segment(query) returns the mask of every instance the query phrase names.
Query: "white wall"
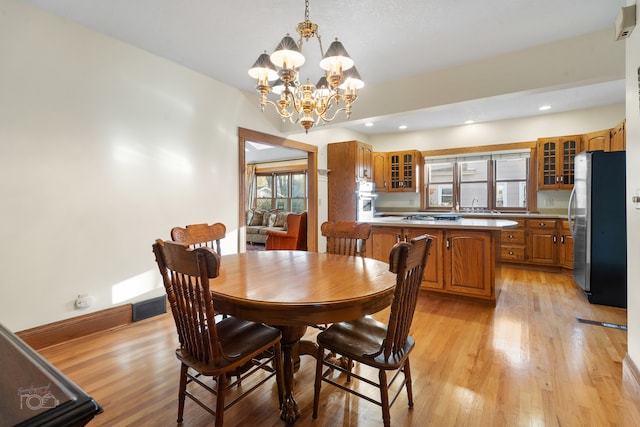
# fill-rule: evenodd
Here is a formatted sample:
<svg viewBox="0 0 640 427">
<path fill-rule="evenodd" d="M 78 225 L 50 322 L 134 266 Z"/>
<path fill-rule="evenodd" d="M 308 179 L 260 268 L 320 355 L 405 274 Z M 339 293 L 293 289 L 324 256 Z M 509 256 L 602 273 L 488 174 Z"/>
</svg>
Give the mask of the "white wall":
<svg viewBox="0 0 640 427">
<path fill-rule="evenodd" d="M 640 368 L 640 261 L 640 242 L 637 237 L 640 233 L 640 213 L 631 202 L 631 198 L 640 187 L 640 114 L 638 73 L 640 69 L 640 28 L 636 27 L 626 42 L 626 139 L 627 155 L 626 159 L 627 187 L 627 264 L 628 300 L 628 354 L 636 366 Z M 640 22 L 640 10 L 637 10 L 636 22 Z M 635 1 L 628 1 L 628 4 L 635 4 Z"/>
<path fill-rule="evenodd" d="M 2 203 L 0 314 L 0 322 L 10 329 L 16 331 L 163 293 L 151 248 L 155 238 L 168 238 L 172 226 L 201 222 L 224 222 L 229 229 L 222 251 L 229 253 L 237 251 L 238 181 L 238 125 L 277 135 L 257 106 L 257 101 L 238 91 L 185 68 L 12 0 L 0 0 L 0 199 Z M 95 296 L 95 305 L 83 311 L 73 309 L 74 298 L 80 293 Z"/>
</svg>

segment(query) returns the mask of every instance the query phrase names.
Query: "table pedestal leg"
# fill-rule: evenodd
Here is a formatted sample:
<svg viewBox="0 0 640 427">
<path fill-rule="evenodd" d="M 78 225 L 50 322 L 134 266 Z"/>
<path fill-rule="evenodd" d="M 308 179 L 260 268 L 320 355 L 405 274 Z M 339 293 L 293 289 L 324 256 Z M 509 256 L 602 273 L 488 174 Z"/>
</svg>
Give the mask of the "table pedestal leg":
<svg viewBox="0 0 640 427">
<path fill-rule="evenodd" d="M 277 326 L 282 332 L 282 337 L 281 341 L 283 357 L 283 365 L 285 385 L 285 396 L 280 415 L 281 419 L 288 423 L 293 423 L 299 418 L 300 414 L 297 403 L 294 397 L 294 357 L 298 358 L 299 362 L 299 356 L 294 349 L 298 344 L 300 340 L 306 331 L 306 326 Z"/>
</svg>

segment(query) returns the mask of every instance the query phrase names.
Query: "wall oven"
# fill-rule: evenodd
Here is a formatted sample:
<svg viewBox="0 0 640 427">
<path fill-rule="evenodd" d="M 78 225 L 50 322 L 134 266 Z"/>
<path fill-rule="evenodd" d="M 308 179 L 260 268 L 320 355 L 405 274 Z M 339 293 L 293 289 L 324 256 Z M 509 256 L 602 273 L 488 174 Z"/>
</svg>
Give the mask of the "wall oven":
<svg viewBox="0 0 640 427">
<path fill-rule="evenodd" d="M 370 182 L 358 182 L 356 188 L 356 221 L 361 222 L 368 222 L 373 220 L 375 212 L 375 200 L 378 196 L 374 194 L 375 188 L 375 184 Z"/>
</svg>

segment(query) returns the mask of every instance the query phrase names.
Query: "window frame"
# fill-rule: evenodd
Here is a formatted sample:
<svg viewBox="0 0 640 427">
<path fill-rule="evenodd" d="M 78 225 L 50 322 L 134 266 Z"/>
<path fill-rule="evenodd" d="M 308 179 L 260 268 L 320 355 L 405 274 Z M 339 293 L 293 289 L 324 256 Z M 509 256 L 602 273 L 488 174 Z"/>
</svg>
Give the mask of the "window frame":
<svg viewBox="0 0 640 427">
<path fill-rule="evenodd" d="M 254 190 L 253 204 L 252 208 L 257 208 L 259 200 L 265 200 L 268 198 L 262 197 L 258 197 L 258 191 L 257 182 L 258 178 L 264 176 L 271 177 L 271 186 L 272 190 L 271 197 L 271 205 L 270 210 L 274 210 L 276 209 L 288 212 L 298 212 L 292 210 L 292 200 L 304 200 L 304 209 L 299 212 L 303 212 L 308 209 L 309 185 L 308 169 L 287 169 L 289 170 L 263 171 L 256 171 L 254 178 Z M 304 193 L 304 197 L 292 197 L 293 191 L 293 175 L 304 175 L 305 180 Z M 287 197 L 280 197 L 276 189 L 276 184 L 278 177 L 282 177 L 287 176 Z M 284 209 L 276 207 L 277 201 L 286 199 L 286 208 Z"/>
<path fill-rule="evenodd" d="M 518 144 L 520 146 L 500 149 L 499 146 L 489 146 L 491 149 L 474 152 L 465 151 L 456 153 L 457 152 L 436 151 L 432 156 L 430 152 L 423 152 L 424 163 L 423 170 L 425 178 L 421 200 L 421 207 L 426 210 L 448 212 L 453 210 L 457 207 L 460 212 L 472 212 L 471 206 L 464 206 L 460 205 L 461 167 L 460 163 L 486 159 L 488 164 L 487 187 L 487 206 L 478 208 L 480 212 L 497 211 L 515 213 L 537 211 L 537 183 L 535 177 L 536 151 L 534 145 L 529 147 Z M 525 177 L 526 207 L 510 207 L 496 206 L 497 200 L 497 184 L 505 182 L 522 181 L 522 179 L 506 180 L 497 181 L 496 164 L 497 160 L 509 158 L 502 153 L 508 152 L 514 148 L 523 154 L 529 150 L 528 158 L 524 154 L 522 158 L 527 158 Z M 429 193 L 430 185 L 429 165 L 447 163 L 452 163 L 453 177 L 453 189 L 452 206 L 442 207 L 430 207 Z M 450 181 L 441 181 L 433 184 L 448 184 Z"/>
</svg>

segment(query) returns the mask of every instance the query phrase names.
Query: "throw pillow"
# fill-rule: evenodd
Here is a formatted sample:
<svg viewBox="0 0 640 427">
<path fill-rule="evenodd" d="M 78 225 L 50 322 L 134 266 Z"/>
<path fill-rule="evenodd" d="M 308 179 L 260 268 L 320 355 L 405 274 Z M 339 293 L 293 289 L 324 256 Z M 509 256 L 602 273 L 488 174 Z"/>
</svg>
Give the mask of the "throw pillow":
<svg viewBox="0 0 640 427">
<path fill-rule="evenodd" d="M 262 211 L 254 210 L 253 213 L 252 219 L 250 225 L 255 226 L 259 226 L 263 225 L 263 220 L 264 212 Z"/>
<path fill-rule="evenodd" d="M 271 228 L 272 227 L 274 227 L 275 222 L 277 215 L 276 213 L 270 213 L 268 216 L 268 222 L 267 226 Z"/>
<path fill-rule="evenodd" d="M 284 227 L 286 224 L 286 222 L 288 214 L 287 212 L 278 212 L 275 219 L 274 226 L 277 227 Z"/>
</svg>

